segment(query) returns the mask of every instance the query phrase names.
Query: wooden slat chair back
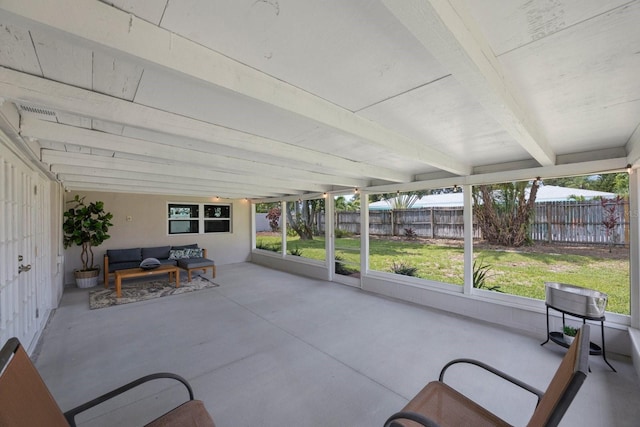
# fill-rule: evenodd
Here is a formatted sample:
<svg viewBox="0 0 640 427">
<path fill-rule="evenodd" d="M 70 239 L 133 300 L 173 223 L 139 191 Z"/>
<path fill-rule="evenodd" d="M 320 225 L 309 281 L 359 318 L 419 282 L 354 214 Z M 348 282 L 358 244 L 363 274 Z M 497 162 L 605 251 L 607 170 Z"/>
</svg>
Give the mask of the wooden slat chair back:
<svg viewBox="0 0 640 427">
<path fill-rule="evenodd" d="M 0 427 L 32 427 L 36 426 L 59 427 L 75 427 L 75 416 L 114 397 L 149 381 L 159 379 L 169 379 L 178 381 L 184 385 L 189 395 L 189 400 L 151 422 L 148 426 L 157 427 L 179 426 L 184 427 L 215 427 L 213 422 L 202 401 L 194 399 L 191 387 L 185 379 L 177 375 L 169 373 L 158 373 L 145 376 L 63 413 L 17 338 L 10 338 L 0 351 Z"/>
<path fill-rule="evenodd" d="M 476 360 L 470 359 L 457 359 L 448 363 L 442 370 L 438 381 L 432 381 L 424 388 L 399 412 L 391 416 L 385 423 L 385 427 L 408 427 L 425 426 L 429 427 L 464 426 L 482 427 L 487 426 L 511 426 L 507 422 L 449 386 L 444 383 L 444 373 L 450 366 L 460 363 L 469 363 L 484 369 L 538 396 L 538 403 L 527 425 L 531 427 L 549 427 L 558 425 L 585 379 L 588 371 L 589 341 L 589 325 L 585 324 L 578 333 L 574 341 L 565 355 L 547 389 L 544 393 L 514 377 Z"/>
</svg>

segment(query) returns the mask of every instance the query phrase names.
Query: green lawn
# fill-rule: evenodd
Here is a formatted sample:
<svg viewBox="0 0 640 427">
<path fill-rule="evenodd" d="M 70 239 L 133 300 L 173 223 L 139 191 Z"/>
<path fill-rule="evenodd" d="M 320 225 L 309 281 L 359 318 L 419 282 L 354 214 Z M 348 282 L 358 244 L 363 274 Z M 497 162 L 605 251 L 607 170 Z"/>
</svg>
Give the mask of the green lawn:
<svg viewBox="0 0 640 427">
<path fill-rule="evenodd" d="M 602 256 L 595 251 L 591 255 L 587 249 L 583 254 L 531 252 L 514 250 L 474 249 L 474 256 L 490 266 L 485 283 L 489 286 L 499 286 L 504 293 L 540 299 L 544 299 L 544 281 L 552 281 L 566 283 L 596 289 L 609 295 L 607 311 L 629 315 L 629 264 L 628 257 L 620 259 Z M 369 264 L 372 270 L 391 272 L 391 267 L 394 262 L 401 263 L 417 268 L 417 277 L 460 285 L 463 283 L 463 248 L 404 241 L 376 239 L 371 239 Z M 302 257 L 325 260 L 324 238 L 316 238 L 312 241 L 303 241 L 295 237 L 288 237 L 288 249 L 299 248 Z M 342 238 L 336 240 L 336 246 L 341 248 L 358 247 L 360 240 L 356 238 Z M 258 236 L 257 241 L 263 244 L 274 244 L 279 242 L 279 236 Z M 356 262 L 358 254 L 345 251 L 339 251 L 341 258 Z"/>
</svg>

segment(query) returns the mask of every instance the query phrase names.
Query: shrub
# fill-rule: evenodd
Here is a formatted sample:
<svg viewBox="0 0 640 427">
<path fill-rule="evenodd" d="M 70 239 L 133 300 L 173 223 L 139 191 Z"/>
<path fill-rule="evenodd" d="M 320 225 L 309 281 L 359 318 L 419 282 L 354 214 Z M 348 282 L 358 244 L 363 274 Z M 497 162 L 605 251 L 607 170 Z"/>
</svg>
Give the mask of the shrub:
<svg viewBox="0 0 640 427">
<path fill-rule="evenodd" d="M 409 240 L 416 240 L 418 237 L 417 233 L 411 228 L 404 228 L 405 237 Z"/>
<path fill-rule="evenodd" d="M 359 271 L 348 267 L 342 262 L 343 258 L 338 255 L 335 255 L 334 260 L 335 258 L 335 273 L 338 274 L 348 276 L 350 275 L 358 272 Z"/>
<path fill-rule="evenodd" d="M 335 229 L 334 232 L 334 234 L 336 238 L 341 238 L 350 237 L 354 234 L 347 231 L 339 229 Z"/>
<path fill-rule="evenodd" d="M 279 252 L 281 247 L 281 243 L 275 243 L 271 244 L 269 243 L 265 243 L 261 240 L 257 240 L 256 243 L 256 248 L 258 249 L 267 250 L 275 252 Z"/>
<path fill-rule="evenodd" d="M 292 255 L 297 256 L 301 256 L 303 251 L 296 246 L 294 249 L 289 249 L 289 253 Z"/>
<path fill-rule="evenodd" d="M 409 276 L 416 276 L 416 275 L 418 268 L 416 267 L 411 266 L 402 262 L 398 262 L 394 261 L 391 267 L 391 271 L 396 274 L 404 275 Z"/>
</svg>

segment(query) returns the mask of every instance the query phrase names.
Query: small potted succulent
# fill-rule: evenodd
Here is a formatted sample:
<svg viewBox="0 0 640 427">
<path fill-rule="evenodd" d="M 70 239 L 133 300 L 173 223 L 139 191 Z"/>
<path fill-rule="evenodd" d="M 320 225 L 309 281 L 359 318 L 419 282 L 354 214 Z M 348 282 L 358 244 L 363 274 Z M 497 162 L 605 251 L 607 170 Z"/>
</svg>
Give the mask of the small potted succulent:
<svg viewBox="0 0 640 427">
<path fill-rule="evenodd" d="M 109 227 L 113 225 L 110 221 L 114 216 L 110 213 L 104 211 L 104 203 L 100 201 L 84 204 L 84 198 L 76 195 L 74 199 L 67 202 L 75 204 L 64 213 L 63 232 L 63 244 L 65 249 L 75 245 L 82 247 L 81 258 L 82 268 L 74 271 L 77 286 L 81 288 L 93 287 L 97 284 L 101 266 L 94 264 L 94 256 L 92 248 L 101 244 L 111 236 L 107 234 Z"/>
<path fill-rule="evenodd" d="M 566 324 L 563 328 L 563 335 L 564 341 L 568 344 L 572 344 L 578 331 L 578 329 L 574 327 L 567 325 Z"/>
</svg>

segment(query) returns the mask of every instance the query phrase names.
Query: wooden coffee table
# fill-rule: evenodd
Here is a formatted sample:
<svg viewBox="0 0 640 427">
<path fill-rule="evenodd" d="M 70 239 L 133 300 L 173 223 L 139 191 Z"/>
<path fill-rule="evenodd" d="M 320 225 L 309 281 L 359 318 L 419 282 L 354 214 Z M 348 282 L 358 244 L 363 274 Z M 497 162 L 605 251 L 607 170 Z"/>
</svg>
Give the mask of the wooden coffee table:
<svg viewBox="0 0 640 427">
<path fill-rule="evenodd" d="M 121 283 L 123 278 L 133 278 L 163 274 L 168 274 L 169 278 L 169 281 L 175 280 L 177 289 L 179 285 L 180 268 L 176 266 L 166 265 L 162 265 L 154 269 L 148 270 L 140 268 L 135 268 L 119 270 L 115 270 L 115 279 L 116 297 L 121 299 Z M 108 283 L 105 283 L 105 287 L 108 288 Z"/>
</svg>

